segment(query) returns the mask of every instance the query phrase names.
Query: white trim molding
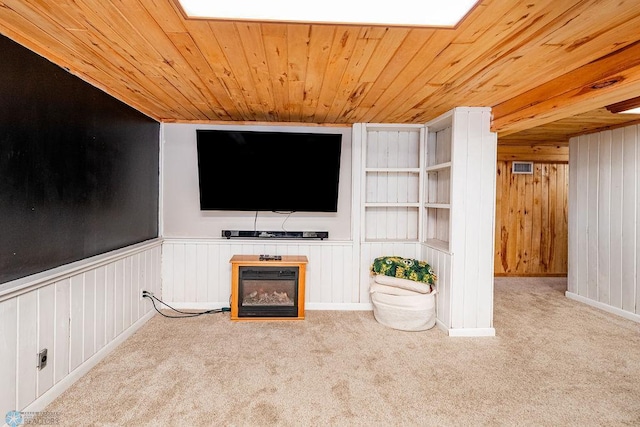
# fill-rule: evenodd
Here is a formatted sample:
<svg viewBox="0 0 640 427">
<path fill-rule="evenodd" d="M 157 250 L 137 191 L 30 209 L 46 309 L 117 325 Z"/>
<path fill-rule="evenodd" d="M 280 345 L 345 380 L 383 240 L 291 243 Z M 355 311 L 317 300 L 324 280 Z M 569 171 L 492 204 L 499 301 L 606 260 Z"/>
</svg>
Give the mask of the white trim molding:
<svg viewBox="0 0 640 427">
<path fill-rule="evenodd" d="M 579 295 L 568 291 L 565 291 L 565 296 L 570 299 L 583 303 L 590 306 L 604 311 L 621 317 L 635 322 L 640 323 L 640 315 L 635 314 L 588 298 Z"/>
<path fill-rule="evenodd" d="M 319 311 L 323 310 L 330 311 L 372 311 L 373 307 L 371 303 L 310 303 L 305 305 L 305 309 L 308 311 Z"/>
<path fill-rule="evenodd" d="M 88 271 L 108 264 L 120 259 L 146 251 L 151 248 L 160 247 L 163 241 L 160 237 L 149 240 L 102 254 L 87 258 L 12 281 L 0 284 L 0 302 L 51 284 L 73 275 L 81 274 Z"/>
</svg>

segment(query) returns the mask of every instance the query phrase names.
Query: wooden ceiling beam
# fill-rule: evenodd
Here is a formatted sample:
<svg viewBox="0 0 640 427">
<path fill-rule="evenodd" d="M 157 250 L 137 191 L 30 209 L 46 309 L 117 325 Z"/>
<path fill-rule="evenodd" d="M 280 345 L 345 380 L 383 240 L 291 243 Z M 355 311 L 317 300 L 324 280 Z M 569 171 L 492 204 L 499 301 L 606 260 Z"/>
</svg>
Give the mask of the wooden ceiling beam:
<svg viewBox="0 0 640 427">
<path fill-rule="evenodd" d="M 640 96 L 638 96 L 618 103 L 606 106 L 606 109 L 612 113 L 616 114 L 622 112 L 640 107 Z"/>
<path fill-rule="evenodd" d="M 503 136 L 579 114 L 633 97 L 640 93 L 640 42 L 636 42 L 626 47 L 583 66 L 497 105 L 493 107 L 493 115 L 492 130 Z"/>
<path fill-rule="evenodd" d="M 569 157 L 569 147 L 566 145 L 559 145 L 555 146 L 549 145 L 531 144 L 527 145 L 517 144 L 513 145 L 509 144 L 499 144 L 497 150 L 497 161 L 530 161 L 548 163 L 568 163 Z"/>
</svg>

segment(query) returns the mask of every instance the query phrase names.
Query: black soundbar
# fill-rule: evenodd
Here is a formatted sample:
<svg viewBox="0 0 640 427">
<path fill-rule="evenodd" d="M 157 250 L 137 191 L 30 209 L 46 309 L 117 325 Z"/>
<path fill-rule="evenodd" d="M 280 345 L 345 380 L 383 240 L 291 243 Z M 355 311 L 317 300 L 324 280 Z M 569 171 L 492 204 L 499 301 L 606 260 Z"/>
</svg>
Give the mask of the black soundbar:
<svg viewBox="0 0 640 427">
<path fill-rule="evenodd" d="M 257 231 L 235 230 L 222 230 L 222 236 L 228 239 L 235 238 L 260 238 L 283 239 L 318 239 L 323 240 L 328 238 L 328 231 Z"/>
</svg>

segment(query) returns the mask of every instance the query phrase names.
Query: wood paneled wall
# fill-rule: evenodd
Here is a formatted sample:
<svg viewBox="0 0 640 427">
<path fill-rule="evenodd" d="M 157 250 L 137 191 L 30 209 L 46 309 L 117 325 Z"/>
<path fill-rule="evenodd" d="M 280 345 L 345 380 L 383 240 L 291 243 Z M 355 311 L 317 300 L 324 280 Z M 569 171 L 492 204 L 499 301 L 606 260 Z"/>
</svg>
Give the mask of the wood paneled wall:
<svg viewBox="0 0 640 427">
<path fill-rule="evenodd" d="M 505 143 L 503 138 L 498 148 L 497 157 L 498 161 L 533 161 L 543 163 L 568 163 L 569 155 L 569 148 L 567 142 L 554 143 L 542 142 L 538 141 L 530 143 Z"/>
<path fill-rule="evenodd" d="M 563 276 L 567 274 L 568 187 L 568 164 L 560 163 L 534 163 L 534 174 L 528 175 L 511 173 L 512 161 L 497 161 L 496 201 L 496 221 L 494 274 L 498 276 L 510 275 L 517 276 Z"/>
</svg>

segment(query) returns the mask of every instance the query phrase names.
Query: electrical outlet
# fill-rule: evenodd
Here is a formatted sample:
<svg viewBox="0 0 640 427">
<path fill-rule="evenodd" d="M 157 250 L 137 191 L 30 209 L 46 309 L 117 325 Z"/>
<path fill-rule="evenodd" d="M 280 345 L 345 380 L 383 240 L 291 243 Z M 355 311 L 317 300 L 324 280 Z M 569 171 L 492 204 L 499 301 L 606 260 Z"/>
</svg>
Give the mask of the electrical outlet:
<svg viewBox="0 0 640 427">
<path fill-rule="evenodd" d="M 149 291 L 143 290 L 141 292 L 140 298 L 143 299 L 147 296 L 153 296 L 154 294 L 154 293 Z"/>
<path fill-rule="evenodd" d="M 37 366 L 38 370 L 42 370 L 47 364 L 48 355 L 47 357 L 48 350 L 49 349 L 45 348 L 38 353 L 38 362 Z"/>
</svg>

